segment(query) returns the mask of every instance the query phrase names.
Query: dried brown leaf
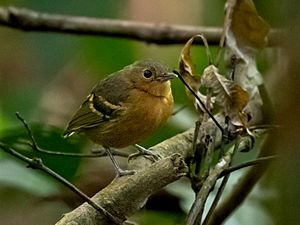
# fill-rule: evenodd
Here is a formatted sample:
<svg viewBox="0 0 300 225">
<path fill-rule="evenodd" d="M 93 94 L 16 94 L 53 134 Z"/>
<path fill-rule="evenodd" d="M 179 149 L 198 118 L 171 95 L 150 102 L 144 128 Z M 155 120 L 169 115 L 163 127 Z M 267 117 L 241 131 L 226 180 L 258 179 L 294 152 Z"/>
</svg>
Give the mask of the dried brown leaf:
<svg viewBox="0 0 300 225">
<path fill-rule="evenodd" d="M 243 110 L 249 101 L 249 97 L 248 93 L 237 84 L 232 81 L 227 79 L 223 76 L 218 73 L 218 69 L 212 65 L 206 68 L 201 78 L 201 84 L 207 88 L 210 88 L 215 96 L 215 100 L 223 109 L 224 113 L 230 117 L 232 122 L 236 125 L 244 125 L 245 123 L 243 115 Z"/>
<path fill-rule="evenodd" d="M 196 76 L 195 73 L 195 67 L 192 61 L 191 54 L 191 47 L 195 37 L 190 38 L 188 41 L 184 46 L 181 52 L 179 64 L 179 71 L 181 75 L 188 85 L 196 92 L 199 90 L 200 86 L 200 76 Z"/>
<path fill-rule="evenodd" d="M 234 5 L 231 17 L 231 30 L 236 39 L 238 46 L 248 46 L 253 48 L 258 49 L 265 47 L 267 40 L 267 36 L 270 28 L 263 18 L 259 16 L 254 4 L 252 0 L 237 0 L 235 5 Z"/>
<path fill-rule="evenodd" d="M 192 89 L 204 103 L 206 101 L 206 97 L 199 92 L 199 89 L 201 85 L 201 80 L 200 76 L 196 73 L 194 64 L 193 63 L 191 56 L 191 48 L 193 43 L 196 38 L 200 38 L 203 42 L 205 47 L 208 60 L 209 63 L 211 63 L 211 56 L 206 38 L 204 36 L 200 35 L 195 35 L 187 41 L 181 52 L 179 63 L 179 71 L 182 77 L 185 81 Z M 200 110 L 205 111 L 199 103 L 191 93 L 187 87 L 185 88 L 187 96 L 193 101 L 196 108 L 196 109 Z"/>
<path fill-rule="evenodd" d="M 257 68 L 256 61 L 256 53 L 267 44 L 267 37 L 270 27 L 258 13 L 252 0 L 227 0 L 227 15 L 224 28 L 226 39 L 226 50 L 225 61 L 229 62 L 233 56 L 239 59 L 235 67 L 235 71 L 234 82 L 239 85 L 242 89 L 247 91 L 249 95 L 249 102 L 244 110 L 251 114 L 252 118 L 257 118 L 261 111 L 262 103 L 261 96 L 257 87 L 263 83 L 263 79 Z"/>
</svg>

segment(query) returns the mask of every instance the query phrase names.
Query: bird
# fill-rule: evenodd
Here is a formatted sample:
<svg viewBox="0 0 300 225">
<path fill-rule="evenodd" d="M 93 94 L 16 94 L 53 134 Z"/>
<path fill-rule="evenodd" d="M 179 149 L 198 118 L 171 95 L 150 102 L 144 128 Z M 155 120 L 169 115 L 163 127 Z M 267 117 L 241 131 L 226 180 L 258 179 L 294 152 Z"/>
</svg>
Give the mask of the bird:
<svg viewBox="0 0 300 225">
<path fill-rule="evenodd" d="M 159 127 L 168 120 L 172 113 L 173 107 L 173 98 L 170 80 L 178 76 L 169 70 L 168 66 L 158 61 L 152 60 L 141 60 L 125 67 L 121 70 L 114 73 L 108 76 L 95 85 L 90 93 L 77 111 L 70 120 L 64 133 L 65 138 L 77 133 L 84 133 L 92 142 L 103 146 L 107 154 L 110 158 L 116 171 L 117 177 L 132 174 L 133 171 L 120 169 L 111 151 L 112 148 L 123 148 L 132 145 L 136 145 L 141 154 L 152 154 L 150 151 L 137 144 L 153 133 Z"/>
</svg>

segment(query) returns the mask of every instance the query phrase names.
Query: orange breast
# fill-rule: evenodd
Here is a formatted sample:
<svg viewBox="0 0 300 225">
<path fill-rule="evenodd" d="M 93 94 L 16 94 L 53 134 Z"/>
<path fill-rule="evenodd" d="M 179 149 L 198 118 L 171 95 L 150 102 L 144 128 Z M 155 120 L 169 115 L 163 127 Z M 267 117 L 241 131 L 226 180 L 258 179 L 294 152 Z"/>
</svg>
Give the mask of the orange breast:
<svg viewBox="0 0 300 225">
<path fill-rule="evenodd" d="M 150 135 L 161 125 L 169 118 L 172 112 L 173 104 L 173 99 L 170 91 L 170 96 L 166 97 L 160 97 L 154 96 L 142 91 L 134 90 L 130 97 L 129 102 L 123 105 L 128 108 L 125 113 L 118 119 L 113 122 L 103 130 L 96 127 L 86 133 L 93 141 L 104 146 L 111 147 L 120 148 L 139 143 L 141 141 Z"/>
</svg>

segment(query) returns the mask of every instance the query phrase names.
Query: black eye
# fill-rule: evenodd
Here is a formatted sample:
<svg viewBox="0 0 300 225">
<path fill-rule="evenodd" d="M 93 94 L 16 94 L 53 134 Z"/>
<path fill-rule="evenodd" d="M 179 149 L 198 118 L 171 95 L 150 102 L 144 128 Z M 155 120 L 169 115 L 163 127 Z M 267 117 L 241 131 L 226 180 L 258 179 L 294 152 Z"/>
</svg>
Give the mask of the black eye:
<svg viewBox="0 0 300 225">
<path fill-rule="evenodd" d="M 143 73 L 144 77 L 146 78 L 150 78 L 152 76 L 152 72 L 150 70 L 146 69 Z"/>
</svg>

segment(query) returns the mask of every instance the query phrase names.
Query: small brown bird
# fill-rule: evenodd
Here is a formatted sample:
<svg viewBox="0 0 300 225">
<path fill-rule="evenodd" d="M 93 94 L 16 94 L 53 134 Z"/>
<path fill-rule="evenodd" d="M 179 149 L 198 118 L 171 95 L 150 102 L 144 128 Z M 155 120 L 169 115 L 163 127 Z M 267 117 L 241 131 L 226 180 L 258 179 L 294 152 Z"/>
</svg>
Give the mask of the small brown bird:
<svg viewBox="0 0 300 225">
<path fill-rule="evenodd" d="M 170 80 L 176 76 L 175 74 L 168 72 L 168 67 L 156 61 L 150 60 L 144 60 L 125 67 L 121 70 L 112 74 L 105 79 L 99 82 L 93 89 L 69 123 L 64 134 L 67 137 L 75 133 L 83 132 L 95 143 L 102 145 L 111 159 L 117 172 L 117 176 L 120 176 L 133 173 L 121 169 L 117 164 L 109 148 L 121 148 L 136 144 L 144 139 L 169 118 L 172 112 L 173 102 Z M 141 147 L 137 149 L 143 154 L 150 154 L 152 153 Z"/>
</svg>

